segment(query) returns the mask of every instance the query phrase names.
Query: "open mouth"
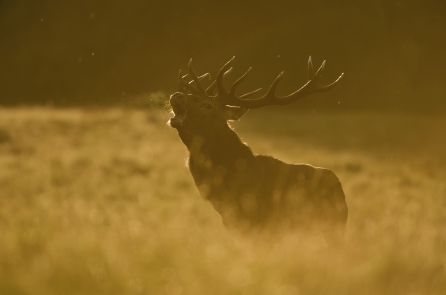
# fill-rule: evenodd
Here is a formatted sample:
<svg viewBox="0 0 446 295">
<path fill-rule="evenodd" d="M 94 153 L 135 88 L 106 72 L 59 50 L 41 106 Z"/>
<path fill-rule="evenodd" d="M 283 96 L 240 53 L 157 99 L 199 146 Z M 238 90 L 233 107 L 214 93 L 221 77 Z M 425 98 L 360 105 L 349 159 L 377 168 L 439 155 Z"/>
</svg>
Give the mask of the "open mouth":
<svg viewBox="0 0 446 295">
<path fill-rule="evenodd" d="M 172 117 L 169 119 L 169 123 L 172 127 L 177 128 L 182 126 L 187 114 L 187 111 L 184 105 L 175 101 L 171 101 L 172 111 L 174 115 L 174 117 Z"/>
</svg>

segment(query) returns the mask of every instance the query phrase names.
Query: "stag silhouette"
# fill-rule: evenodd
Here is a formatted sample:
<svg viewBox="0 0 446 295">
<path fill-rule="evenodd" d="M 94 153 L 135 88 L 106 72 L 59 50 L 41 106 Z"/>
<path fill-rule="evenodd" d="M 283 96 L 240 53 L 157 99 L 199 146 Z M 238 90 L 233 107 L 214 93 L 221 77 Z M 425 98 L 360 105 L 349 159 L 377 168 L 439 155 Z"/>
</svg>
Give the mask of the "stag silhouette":
<svg viewBox="0 0 446 295">
<path fill-rule="evenodd" d="M 251 68 L 233 84 L 228 92 L 223 85 L 223 78 L 231 69 L 234 57 L 219 70 L 216 80 L 206 89 L 201 82 L 209 73 L 198 77 L 193 68 L 191 58 L 189 65 L 190 82 L 179 72 L 178 92 L 171 95 L 170 100 L 173 116 L 169 121 L 170 126 L 177 129 L 179 135 L 189 152 L 188 166 L 197 187 L 202 197 L 210 202 L 220 215 L 225 226 L 243 233 L 260 232 L 282 232 L 286 230 L 321 233 L 329 241 L 342 239 L 348 215 L 348 210 L 343 190 L 340 181 L 331 170 L 312 166 L 307 164 L 287 164 L 270 156 L 253 154 L 250 148 L 243 142 L 229 125 L 228 121 L 237 120 L 250 109 L 271 105 L 282 105 L 290 103 L 312 94 L 327 91 L 334 88 L 342 78 L 343 74 L 332 84 L 322 87 L 316 85 L 325 66 L 325 60 L 315 74 L 310 56 L 308 63 L 309 81 L 298 90 L 284 97 L 276 97 L 275 91 L 283 73 L 279 74 L 265 95 L 256 99 L 246 99 L 262 89 L 239 96 L 235 95 L 236 88 L 247 76 Z M 215 87 L 219 92 L 214 95 Z"/>
</svg>

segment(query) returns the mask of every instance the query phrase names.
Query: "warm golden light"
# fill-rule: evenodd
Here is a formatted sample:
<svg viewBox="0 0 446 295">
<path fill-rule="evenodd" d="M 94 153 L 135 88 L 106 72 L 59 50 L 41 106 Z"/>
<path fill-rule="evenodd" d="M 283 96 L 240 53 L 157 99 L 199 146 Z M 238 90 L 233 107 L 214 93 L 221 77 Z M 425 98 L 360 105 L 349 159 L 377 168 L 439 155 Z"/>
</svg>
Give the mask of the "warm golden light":
<svg viewBox="0 0 446 295">
<path fill-rule="evenodd" d="M 0 1 L 0 295 L 52 294 L 255 295 L 336 294 L 367 295 L 446 294 L 446 274 L 446 4 L 439 0 L 361 1 L 179 1 L 53 1 Z M 307 163 L 332 170 L 340 179 L 348 208 L 348 218 L 343 243 L 329 245 L 318 236 L 275 233 L 243 236 L 226 229 L 213 204 L 204 199 L 214 186 L 225 186 L 226 165 L 218 166 L 212 180 L 197 186 L 185 164 L 188 153 L 175 129 L 166 125 L 183 126 L 187 113 L 180 107 L 171 111 L 168 97 L 178 89 L 178 70 L 188 74 L 188 62 L 192 57 L 197 77 L 209 71 L 211 75 L 201 77 L 205 88 L 217 78 L 218 69 L 235 55 L 234 69 L 224 77 L 224 88 L 229 91 L 235 80 L 252 66 L 249 77 L 236 90 L 238 96 L 263 86 L 254 98 L 263 96 L 281 71 L 285 71 L 275 93 L 281 97 L 296 91 L 308 80 L 307 59 L 311 55 L 316 70 L 327 59 L 320 86 L 329 85 L 345 72 L 341 82 L 329 93 L 312 95 L 288 105 L 225 112 L 230 121 L 245 114 L 241 120 L 230 124 L 255 153 L 271 155 L 287 163 Z M 241 195 L 240 208 L 249 213 L 260 208 L 254 194 L 248 191 Z M 249 165 L 243 158 L 233 162 L 233 171 L 242 175 Z M 272 199 L 281 199 L 282 191 L 272 189 Z M 201 145 L 206 138 L 195 137 L 193 144 Z M 306 182 L 305 175 L 296 174 L 297 181 Z"/>
</svg>

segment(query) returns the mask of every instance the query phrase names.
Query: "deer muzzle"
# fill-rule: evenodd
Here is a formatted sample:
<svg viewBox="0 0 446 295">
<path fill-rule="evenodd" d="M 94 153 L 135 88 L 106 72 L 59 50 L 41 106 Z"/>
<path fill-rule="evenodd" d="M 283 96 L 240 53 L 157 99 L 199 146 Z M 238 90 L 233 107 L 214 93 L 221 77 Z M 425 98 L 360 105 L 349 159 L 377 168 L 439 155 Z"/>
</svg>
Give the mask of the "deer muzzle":
<svg viewBox="0 0 446 295">
<path fill-rule="evenodd" d="M 187 113 L 186 104 L 186 96 L 183 94 L 178 92 L 173 94 L 172 94 L 170 98 L 170 105 L 171 105 L 174 116 L 169 119 L 169 124 L 174 128 L 178 128 L 182 126 Z"/>
</svg>

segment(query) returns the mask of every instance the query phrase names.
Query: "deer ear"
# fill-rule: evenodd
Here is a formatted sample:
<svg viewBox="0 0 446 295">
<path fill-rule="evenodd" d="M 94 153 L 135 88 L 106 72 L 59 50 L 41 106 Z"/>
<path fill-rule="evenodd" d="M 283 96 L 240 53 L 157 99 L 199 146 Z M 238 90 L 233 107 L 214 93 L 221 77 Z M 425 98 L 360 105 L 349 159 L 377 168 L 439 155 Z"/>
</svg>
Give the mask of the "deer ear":
<svg viewBox="0 0 446 295">
<path fill-rule="evenodd" d="M 225 111 L 226 119 L 229 120 L 236 121 L 234 120 L 238 120 L 250 109 L 239 107 L 229 106 L 225 106 Z"/>
</svg>

